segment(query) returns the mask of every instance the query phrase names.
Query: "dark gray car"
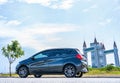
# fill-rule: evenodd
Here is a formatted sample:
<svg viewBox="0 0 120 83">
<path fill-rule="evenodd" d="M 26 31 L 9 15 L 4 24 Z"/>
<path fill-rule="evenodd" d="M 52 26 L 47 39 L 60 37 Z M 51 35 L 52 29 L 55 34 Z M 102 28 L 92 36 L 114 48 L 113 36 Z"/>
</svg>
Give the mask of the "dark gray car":
<svg viewBox="0 0 120 83">
<path fill-rule="evenodd" d="M 83 73 L 84 73 L 88 72 L 86 59 L 85 58 L 80 52 L 78 49 L 68 48 L 60 48 L 56 49 L 51 49 L 42 51 L 38 53 L 27 59 L 20 62 L 19 63 L 16 68 L 16 73 L 22 78 L 24 78 L 28 76 L 29 75 L 34 75 L 36 77 L 40 77 L 44 74 L 63 74 L 67 77 L 82 77 Z"/>
</svg>

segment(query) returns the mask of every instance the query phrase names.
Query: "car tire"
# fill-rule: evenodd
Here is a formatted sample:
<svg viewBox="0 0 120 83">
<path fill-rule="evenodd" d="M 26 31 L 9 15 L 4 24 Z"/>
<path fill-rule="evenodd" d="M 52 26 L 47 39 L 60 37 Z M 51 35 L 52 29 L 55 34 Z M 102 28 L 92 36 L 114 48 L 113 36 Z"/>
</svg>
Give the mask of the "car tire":
<svg viewBox="0 0 120 83">
<path fill-rule="evenodd" d="M 38 74 L 34 75 L 35 78 L 39 78 L 43 75 L 39 75 Z"/>
<path fill-rule="evenodd" d="M 76 77 L 82 77 L 83 76 L 83 72 L 78 72 L 76 75 Z"/>
<path fill-rule="evenodd" d="M 75 66 L 71 65 L 66 65 L 64 68 L 64 75 L 69 78 L 71 77 L 75 77 L 76 75 L 76 70 Z"/>
<path fill-rule="evenodd" d="M 24 78 L 26 78 L 27 77 L 29 72 L 27 67 L 23 66 L 18 69 L 18 73 L 19 77 Z"/>
</svg>

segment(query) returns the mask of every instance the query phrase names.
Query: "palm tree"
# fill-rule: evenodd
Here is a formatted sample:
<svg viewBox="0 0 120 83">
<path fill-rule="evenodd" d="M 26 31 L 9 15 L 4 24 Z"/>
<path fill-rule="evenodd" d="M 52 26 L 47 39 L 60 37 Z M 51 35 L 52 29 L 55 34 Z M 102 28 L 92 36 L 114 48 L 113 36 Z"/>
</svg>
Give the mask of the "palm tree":
<svg viewBox="0 0 120 83">
<path fill-rule="evenodd" d="M 2 49 L 2 54 L 6 57 L 8 58 L 9 64 L 9 74 L 11 78 L 11 64 L 18 58 L 24 55 L 24 52 L 21 47 L 17 40 L 13 40 L 15 41 L 12 41 L 12 43 L 7 45 L 7 47 L 2 47 L 1 51 Z"/>
</svg>

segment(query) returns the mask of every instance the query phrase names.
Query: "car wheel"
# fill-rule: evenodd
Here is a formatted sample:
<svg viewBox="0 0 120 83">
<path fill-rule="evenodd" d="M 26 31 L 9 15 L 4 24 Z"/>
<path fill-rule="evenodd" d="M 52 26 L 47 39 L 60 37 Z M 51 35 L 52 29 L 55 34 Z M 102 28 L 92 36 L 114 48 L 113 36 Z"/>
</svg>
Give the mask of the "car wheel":
<svg viewBox="0 0 120 83">
<path fill-rule="evenodd" d="M 28 75 L 28 71 L 27 67 L 23 66 L 24 67 L 20 67 L 18 71 L 18 73 L 19 77 L 24 78 L 26 78 Z"/>
<path fill-rule="evenodd" d="M 34 75 L 34 77 L 39 78 L 43 75 L 36 75 L 38 74 Z"/>
<path fill-rule="evenodd" d="M 83 76 L 83 72 L 78 72 L 76 75 L 76 77 L 82 77 Z"/>
<path fill-rule="evenodd" d="M 75 77 L 76 73 L 76 68 L 72 65 L 66 65 L 64 68 L 64 75 L 67 77 Z"/>
</svg>

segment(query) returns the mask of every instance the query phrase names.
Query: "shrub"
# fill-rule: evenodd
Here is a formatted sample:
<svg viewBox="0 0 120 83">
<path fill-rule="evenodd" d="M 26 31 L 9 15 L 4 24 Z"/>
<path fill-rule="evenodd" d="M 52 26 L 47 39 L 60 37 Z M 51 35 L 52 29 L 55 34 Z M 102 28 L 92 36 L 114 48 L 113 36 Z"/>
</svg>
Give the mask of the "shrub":
<svg viewBox="0 0 120 83">
<path fill-rule="evenodd" d="M 105 68 L 106 71 L 112 71 L 114 68 L 114 66 L 112 65 L 107 65 Z"/>
</svg>

